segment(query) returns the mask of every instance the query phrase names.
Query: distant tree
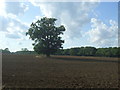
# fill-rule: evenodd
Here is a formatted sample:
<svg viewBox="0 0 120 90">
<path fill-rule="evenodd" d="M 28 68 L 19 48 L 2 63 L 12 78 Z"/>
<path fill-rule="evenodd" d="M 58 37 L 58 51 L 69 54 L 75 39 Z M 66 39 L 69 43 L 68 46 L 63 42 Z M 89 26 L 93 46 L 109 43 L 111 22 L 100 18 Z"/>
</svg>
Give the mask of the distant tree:
<svg viewBox="0 0 120 90">
<path fill-rule="evenodd" d="M 70 55 L 76 55 L 76 56 L 80 54 L 78 53 L 80 49 L 78 48 L 71 48 L 70 51 Z"/>
<path fill-rule="evenodd" d="M 44 17 L 45 18 L 41 18 L 41 20 L 39 20 L 36 22 L 31 24 L 31 25 L 27 33 L 25 34 L 30 36 L 30 39 L 34 40 L 35 43 L 33 43 L 34 49 L 38 54 L 46 54 L 47 58 L 48 56 L 49 58 L 50 54 L 55 54 L 53 53 L 57 52 L 58 49 L 62 48 L 62 44 L 64 43 L 64 40 L 61 40 L 60 34 L 63 34 L 63 31 L 65 31 L 65 28 L 62 24 L 60 27 L 56 27 L 55 25 L 55 21 L 58 20 L 54 18 L 50 18 Z"/>
<path fill-rule="evenodd" d="M 7 48 L 5 48 L 4 51 L 8 51 L 9 53 L 9 49 Z"/>
<path fill-rule="evenodd" d="M 118 54 L 118 48 L 116 47 L 113 48 L 111 47 L 107 48 L 98 48 L 98 50 L 96 52 L 96 56 L 100 56 L 111 57 L 116 57 Z"/>
<path fill-rule="evenodd" d="M 60 50 L 56 50 L 58 51 L 54 54 L 57 55 L 63 55 L 63 51 L 65 50 L 61 49 L 58 49 Z"/>
<path fill-rule="evenodd" d="M 0 49 L 0 52 L 2 52 L 2 49 Z"/>
<path fill-rule="evenodd" d="M 70 49 L 64 49 L 63 51 L 63 55 L 70 55 Z"/>
<path fill-rule="evenodd" d="M 80 56 L 84 56 L 85 55 L 84 52 L 85 54 L 84 47 L 81 47 L 79 50 L 78 55 Z"/>
<path fill-rule="evenodd" d="M 89 46 L 85 47 L 76 47 L 68 49 L 62 49 L 57 52 L 56 51 L 56 55 L 65 55 L 80 56 L 94 56 L 109 57 L 120 57 L 120 47 L 116 47 L 102 48 L 89 47 L 91 46 L 87 47 Z"/>
<path fill-rule="evenodd" d="M 119 55 L 120 50 L 119 52 L 120 48 L 119 46 L 119 48 L 115 47 L 113 47 L 111 53 L 113 58 L 114 57 L 118 57 Z"/>
<path fill-rule="evenodd" d="M 25 51 L 30 51 L 26 48 L 23 48 L 20 50 Z"/>
<path fill-rule="evenodd" d="M 9 48 L 4 48 L 6 49 L 2 50 L 2 53 L 8 53 L 6 54 L 10 53 Z"/>
<path fill-rule="evenodd" d="M 105 52 L 103 48 L 98 48 L 96 52 L 96 56 L 104 56 L 105 54 Z"/>
<path fill-rule="evenodd" d="M 96 52 L 96 48 L 92 47 L 85 47 L 84 50 L 84 55 L 87 56 L 94 56 Z"/>
<path fill-rule="evenodd" d="M 118 47 L 118 52 L 117 57 L 120 57 L 120 47 Z"/>
<path fill-rule="evenodd" d="M 36 52 L 34 51 L 17 51 L 13 54 L 24 54 L 22 55 L 29 54 L 36 54 Z"/>
</svg>

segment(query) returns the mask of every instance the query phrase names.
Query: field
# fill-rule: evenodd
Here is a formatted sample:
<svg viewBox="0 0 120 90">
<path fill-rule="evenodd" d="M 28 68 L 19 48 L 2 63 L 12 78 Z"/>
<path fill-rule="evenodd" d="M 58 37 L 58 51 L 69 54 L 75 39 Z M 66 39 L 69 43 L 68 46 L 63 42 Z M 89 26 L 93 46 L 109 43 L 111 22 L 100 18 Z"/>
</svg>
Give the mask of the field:
<svg viewBox="0 0 120 90">
<path fill-rule="evenodd" d="M 2 81 L 3 87 L 10 88 L 117 88 L 118 86 L 118 59 L 116 58 L 110 58 L 94 57 L 74 56 L 51 56 L 50 58 L 42 57 L 44 56 L 26 55 L 3 55 L 2 64 Z"/>
</svg>

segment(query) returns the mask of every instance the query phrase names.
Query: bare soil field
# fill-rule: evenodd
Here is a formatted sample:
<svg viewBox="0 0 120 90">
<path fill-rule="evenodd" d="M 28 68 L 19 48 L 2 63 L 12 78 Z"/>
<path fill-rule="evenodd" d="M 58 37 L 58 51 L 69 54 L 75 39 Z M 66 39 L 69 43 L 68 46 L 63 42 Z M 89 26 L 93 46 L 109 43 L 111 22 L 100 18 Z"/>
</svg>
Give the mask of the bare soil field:
<svg viewBox="0 0 120 90">
<path fill-rule="evenodd" d="M 2 60 L 2 81 L 3 87 L 8 88 L 118 88 L 118 63 L 118 58 L 110 58 L 97 57 L 93 57 L 73 56 L 52 56 L 49 58 L 39 56 L 31 55 L 3 55 Z"/>
</svg>

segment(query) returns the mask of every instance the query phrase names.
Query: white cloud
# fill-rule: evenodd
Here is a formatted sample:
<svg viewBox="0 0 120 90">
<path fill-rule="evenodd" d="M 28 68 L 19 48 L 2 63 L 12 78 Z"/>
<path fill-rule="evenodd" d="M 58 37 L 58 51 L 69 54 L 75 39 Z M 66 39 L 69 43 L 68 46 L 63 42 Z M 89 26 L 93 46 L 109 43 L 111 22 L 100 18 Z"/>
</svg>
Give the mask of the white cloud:
<svg viewBox="0 0 120 90">
<path fill-rule="evenodd" d="M 18 2 L 6 2 L 6 6 L 5 10 L 7 14 L 11 13 L 12 14 L 16 15 L 16 16 L 24 14 L 29 8 L 28 5 L 24 4 L 26 3 Z"/>
<path fill-rule="evenodd" d="M 29 8 L 30 7 L 26 4 L 22 2 L 16 1 L 18 2 L 9 2 L 8 0 L 8 2 L 4 0 L 1 0 L 0 3 L 0 16 L 4 16 L 4 17 L 8 14 L 12 14 L 18 16 L 19 15 L 23 15 Z"/>
<path fill-rule="evenodd" d="M 7 38 L 18 39 L 21 37 L 16 33 L 17 34 L 11 33 L 7 33 L 6 36 Z"/>
<path fill-rule="evenodd" d="M 0 14 L 0 31 L 4 32 L 5 36 L 8 38 L 17 39 L 22 38 L 23 34 L 24 36 L 27 29 L 28 29 L 28 25 L 20 20 L 19 21 L 18 16 L 23 14 L 27 11 L 25 10 L 28 10 L 28 5 L 24 4 L 26 3 L 18 2 L 4 2 L 4 0 L 3 0 L 3 4 L 2 2 L 3 6 L 1 8 L 0 6 L 0 10 L 3 10 L 3 11 L 0 11 L 0 13 L 2 13 L 4 11 L 4 15 L 3 14 Z"/>
<path fill-rule="evenodd" d="M 28 0 L 31 2 L 35 5 L 37 6 L 39 5 L 34 2 L 43 2 L 41 3 L 46 2 L 100 2 L 102 0 Z"/>
<path fill-rule="evenodd" d="M 6 36 L 10 38 L 16 38 L 18 39 L 18 36 L 20 39 L 23 34 L 24 36 L 27 29 L 28 29 L 28 25 L 22 22 L 18 19 L 9 15 L 7 17 L 1 16 L 0 19 L 1 23 L 0 21 L 0 31 L 5 32 Z M 13 34 L 13 37 L 12 36 Z"/>
<path fill-rule="evenodd" d="M 6 12 L 5 11 L 6 4 L 5 4 L 4 0 L 1 0 L 0 3 L 0 16 L 4 16 Z"/>
<path fill-rule="evenodd" d="M 32 0 L 32 4 L 36 6 L 39 6 L 41 11 L 44 16 L 49 17 L 54 17 L 58 19 L 57 24 L 64 24 L 64 25 L 66 28 L 65 35 L 64 33 L 64 38 L 71 39 L 77 38 L 81 37 L 81 31 L 83 26 L 90 22 L 90 19 L 89 14 L 91 11 L 92 10 L 96 7 L 97 3 L 98 2 L 71 2 L 73 3 L 69 2 L 63 2 L 65 3 L 61 2 L 62 3 L 58 2 L 46 3 L 37 2 L 33 2 Z"/>
<path fill-rule="evenodd" d="M 92 29 L 87 32 L 87 36 L 88 34 L 90 36 L 89 41 L 99 46 L 118 46 L 118 25 L 115 21 L 111 20 L 109 21 L 109 25 L 105 24 L 101 21 L 95 18 L 92 18 L 91 21 L 92 25 L 91 26 Z"/>
</svg>

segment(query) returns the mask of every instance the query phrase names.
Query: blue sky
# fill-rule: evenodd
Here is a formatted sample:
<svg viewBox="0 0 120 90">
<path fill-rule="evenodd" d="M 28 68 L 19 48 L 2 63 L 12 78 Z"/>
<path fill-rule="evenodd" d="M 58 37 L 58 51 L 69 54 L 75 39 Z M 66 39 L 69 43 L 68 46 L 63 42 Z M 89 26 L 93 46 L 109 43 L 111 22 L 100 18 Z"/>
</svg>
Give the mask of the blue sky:
<svg viewBox="0 0 120 90">
<path fill-rule="evenodd" d="M 33 50 L 33 46 L 32 45 L 33 41 L 29 39 L 29 37 L 24 35 L 25 34 L 29 27 L 29 25 L 42 17 L 46 16 L 47 17 L 52 17 L 57 18 L 57 25 L 61 25 L 61 24 L 65 26 L 66 30 L 62 36 L 62 37 L 65 41 L 64 45 L 63 43 L 63 48 L 67 48 L 85 46 L 104 47 L 111 47 L 118 46 L 118 3 L 116 2 L 60 2 L 45 3 L 29 1 L 30 2 L 6 2 L 3 0 L 0 4 L 0 35 L 0 48 L 2 49 L 7 48 L 11 51 L 17 51 L 22 49 L 20 48 L 28 48 L 29 50 Z"/>
</svg>

